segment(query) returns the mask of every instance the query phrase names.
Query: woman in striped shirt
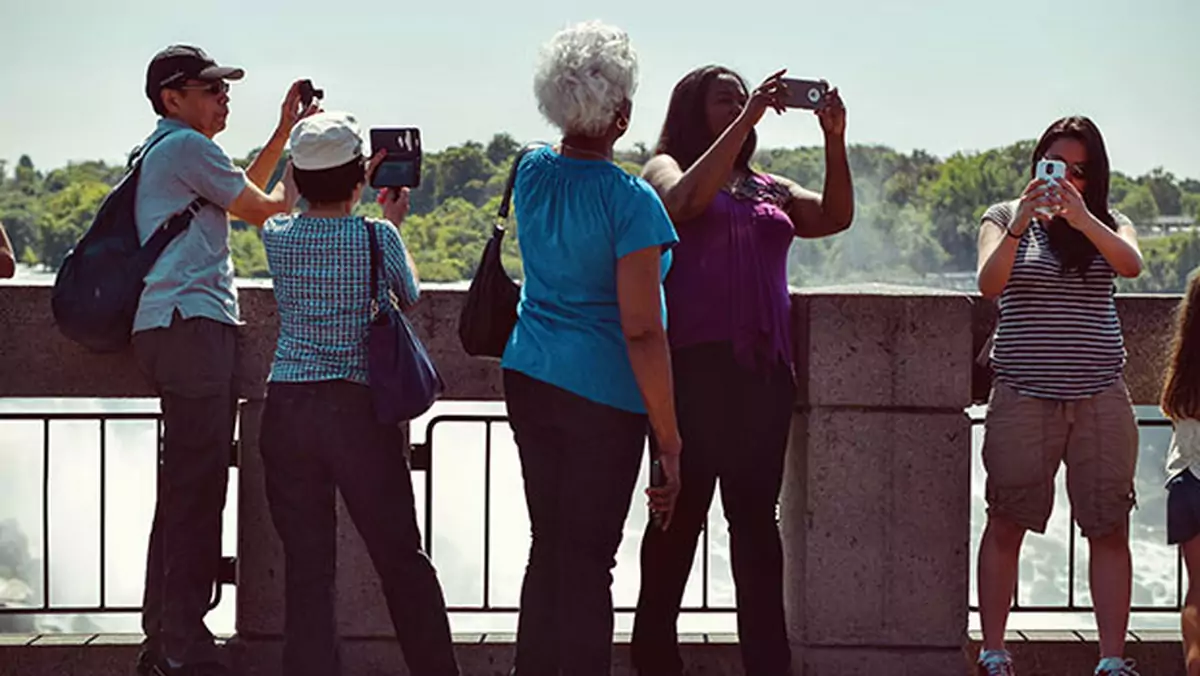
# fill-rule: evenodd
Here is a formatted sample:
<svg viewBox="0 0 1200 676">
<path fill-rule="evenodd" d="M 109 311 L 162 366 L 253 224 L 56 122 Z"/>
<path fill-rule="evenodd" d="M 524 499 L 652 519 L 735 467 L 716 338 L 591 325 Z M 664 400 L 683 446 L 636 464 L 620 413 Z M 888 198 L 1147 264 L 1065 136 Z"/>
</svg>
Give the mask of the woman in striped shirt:
<svg viewBox="0 0 1200 676">
<path fill-rule="evenodd" d="M 1057 120 L 1043 135 L 1033 153 L 1034 176 L 1019 199 L 991 207 L 983 216 L 979 234 L 978 285 L 985 298 L 998 298 L 999 319 L 990 360 L 996 376 L 987 411 L 983 457 L 987 475 L 988 521 L 979 552 L 978 585 L 984 644 L 977 671 L 983 676 L 1011 676 L 1015 673 L 1002 639 L 1018 574 L 1019 554 L 1025 531 L 1044 532 L 1054 501 L 1054 477 L 1065 460 L 1072 513 L 1090 544 L 1090 579 L 1100 638 L 1101 659 L 1094 673 L 1106 676 L 1128 676 L 1137 673 L 1123 655 L 1131 592 L 1131 563 L 1128 539 L 1128 515 L 1134 503 L 1133 481 L 1138 447 L 1137 427 L 1122 373 L 1126 354 L 1114 302 L 1114 278 L 1138 276 L 1142 263 L 1132 223 L 1108 207 L 1109 162 L 1102 136 L 1092 121 L 1081 116 Z M 1041 160 L 1055 160 L 1067 166 L 1064 178 L 1045 180 L 1035 177 Z"/>
</svg>

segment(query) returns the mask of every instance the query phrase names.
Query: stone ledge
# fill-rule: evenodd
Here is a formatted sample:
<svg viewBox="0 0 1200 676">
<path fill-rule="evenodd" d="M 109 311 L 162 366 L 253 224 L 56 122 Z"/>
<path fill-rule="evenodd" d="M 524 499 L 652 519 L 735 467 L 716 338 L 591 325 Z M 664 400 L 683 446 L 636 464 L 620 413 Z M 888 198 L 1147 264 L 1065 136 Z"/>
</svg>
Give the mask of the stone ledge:
<svg viewBox="0 0 1200 676">
<path fill-rule="evenodd" d="M 51 635 L 0 635 L 0 676 L 128 676 L 136 659 L 142 637 L 136 634 L 55 634 Z M 454 635 L 457 656 L 464 676 L 507 676 L 511 664 L 514 637 L 511 633 L 465 634 Z M 685 662 L 696 676 L 734 676 L 741 673 L 740 652 L 734 636 L 729 634 L 695 634 L 681 637 Z M 398 644 L 392 639 L 350 639 L 342 638 L 343 673 L 356 676 L 399 676 L 407 673 Z M 223 659 L 237 666 L 242 676 L 278 676 L 282 641 L 278 637 L 255 639 L 234 637 L 222 642 Z M 614 648 L 614 676 L 632 676 L 626 635 L 618 635 Z"/>
</svg>

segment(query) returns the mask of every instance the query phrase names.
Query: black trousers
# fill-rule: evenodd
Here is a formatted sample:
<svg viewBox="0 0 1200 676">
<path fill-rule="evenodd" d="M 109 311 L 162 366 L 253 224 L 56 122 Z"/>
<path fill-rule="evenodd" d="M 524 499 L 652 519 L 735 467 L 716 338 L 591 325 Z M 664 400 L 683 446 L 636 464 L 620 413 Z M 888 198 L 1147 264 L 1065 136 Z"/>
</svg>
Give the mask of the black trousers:
<svg viewBox="0 0 1200 676">
<path fill-rule="evenodd" d="M 133 336 L 134 355 L 161 398 L 164 434 L 160 458 L 157 500 L 147 559 L 142 622 L 148 649 L 185 663 L 214 662 L 217 656 L 212 635 L 204 623 L 218 571 L 221 552 L 221 518 L 225 502 L 236 412 L 235 367 L 237 352 L 237 327 L 204 318 L 183 319 L 177 312 L 170 327 L 139 332 Z"/>
<path fill-rule="evenodd" d="M 339 491 L 380 577 L 389 612 L 410 673 L 414 676 L 457 676 L 458 672 L 442 591 L 433 566 L 423 550 L 416 518 L 412 483 L 401 429 L 376 423 L 368 387 L 347 380 L 304 383 L 273 383 L 269 386 L 260 439 L 270 511 L 285 551 L 285 634 L 283 673 L 289 676 L 335 676 L 339 673 L 334 599 L 336 551 L 335 489 Z"/>
<path fill-rule="evenodd" d="M 519 451 L 532 530 L 532 543 L 521 593 L 515 665 L 516 676 L 610 676 L 613 630 L 612 571 L 646 444 L 647 416 L 605 406 L 515 371 L 504 371 L 504 385 L 509 418 Z"/>
<path fill-rule="evenodd" d="M 664 532 L 650 525 L 644 534 L 641 551 L 641 583 L 631 648 L 634 664 L 641 676 L 678 676 L 684 670 L 677 643 L 676 622 L 700 533 L 705 522 L 718 479 L 730 538 L 732 571 L 736 587 L 738 631 L 745 672 L 748 676 L 777 676 L 789 673 L 791 659 L 783 610 L 782 551 L 776 516 L 795 392 L 791 371 L 785 364 L 763 375 L 738 366 L 729 343 L 716 343 L 676 350 L 672 355 L 678 418 L 683 442 L 681 461 L 681 490 L 670 530 Z"/>
</svg>

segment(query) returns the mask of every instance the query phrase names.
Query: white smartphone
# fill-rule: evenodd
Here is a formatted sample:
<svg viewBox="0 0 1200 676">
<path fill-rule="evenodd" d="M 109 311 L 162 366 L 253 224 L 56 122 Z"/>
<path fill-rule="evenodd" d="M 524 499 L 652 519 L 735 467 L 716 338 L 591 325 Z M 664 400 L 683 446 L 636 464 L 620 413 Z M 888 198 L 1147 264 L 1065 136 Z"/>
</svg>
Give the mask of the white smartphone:
<svg viewBox="0 0 1200 676">
<path fill-rule="evenodd" d="M 1052 182 L 1066 178 L 1066 163 L 1060 160 L 1043 159 L 1038 162 L 1036 169 L 1036 178 Z"/>
<path fill-rule="evenodd" d="M 1061 180 L 1065 179 L 1066 173 L 1066 163 L 1060 160 L 1043 159 L 1038 162 L 1035 171 L 1035 177 L 1046 181 L 1052 184 L 1056 184 Z M 1037 208 L 1037 213 L 1048 218 L 1053 218 L 1056 214 L 1051 210 L 1044 208 Z"/>
</svg>

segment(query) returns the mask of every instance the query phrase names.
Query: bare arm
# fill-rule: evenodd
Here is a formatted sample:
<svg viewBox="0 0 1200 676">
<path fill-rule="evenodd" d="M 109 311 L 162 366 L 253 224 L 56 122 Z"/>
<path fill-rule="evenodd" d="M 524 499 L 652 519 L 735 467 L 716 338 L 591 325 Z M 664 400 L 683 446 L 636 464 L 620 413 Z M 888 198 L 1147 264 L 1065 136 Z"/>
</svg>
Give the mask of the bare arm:
<svg viewBox="0 0 1200 676">
<path fill-rule="evenodd" d="M 651 159 L 643 170 L 643 176 L 657 191 L 673 222 L 677 225 L 692 219 L 704 212 L 715 197 L 728 181 L 736 160 L 748 136 L 768 108 L 783 112 L 781 97 L 786 90 L 780 80 L 785 71 L 781 70 L 768 77 L 752 94 L 735 120 L 721 133 L 713 144 L 685 171 L 681 168 L 676 159 L 668 155 L 659 155 Z"/>
<path fill-rule="evenodd" d="M 252 184 L 262 190 L 266 190 L 269 181 L 281 157 L 287 140 L 288 134 L 277 129 L 268 142 L 255 157 L 246 171 L 247 177 Z"/>
<path fill-rule="evenodd" d="M 617 286 L 621 323 L 635 377 L 647 409 L 650 426 L 664 453 L 678 452 L 681 444 L 675 414 L 673 384 L 667 336 L 662 317 L 661 274 L 661 248 L 655 245 L 636 251 L 618 260 L 617 267 Z"/>
<path fill-rule="evenodd" d="M 977 269 L 978 285 L 982 296 L 986 298 L 995 298 L 1001 295 L 1008 282 L 1013 266 L 1020 239 L 1008 234 L 1008 224 L 1001 224 L 990 219 L 984 219 L 981 225 L 978 237 L 978 262 Z"/>
<path fill-rule="evenodd" d="M 0 223 L 0 278 L 12 278 L 15 274 L 15 251 L 2 223 Z"/>
<path fill-rule="evenodd" d="M 1039 179 L 1034 179 L 1028 183 L 1018 201 L 1010 223 L 1002 223 L 986 215 L 981 224 L 978 241 L 977 283 L 984 298 L 996 298 L 1002 293 L 1009 280 L 1020 241 L 1040 208 L 1054 208 L 1051 184 Z"/>
<path fill-rule="evenodd" d="M 649 161 L 643 171 L 643 176 L 657 191 L 674 223 L 679 224 L 695 218 L 705 211 L 728 180 L 735 161 L 753 125 L 748 123 L 743 116 L 727 129 L 717 140 L 687 171 L 683 171 L 676 160 L 669 155 L 658 155 Z"/>
<path fill-rule="evenodd" d="M 647 409 L 649 421 L 666 482 L 664 486 L 651 488 L 647 491 L 652 509 L 663 516 L 659 526 L 665 530 L 670 525 L 680 485 L 679 462 L 682 444 L 676 417 L 670 354 L 661 310 L 661 248 L 654 246 L 635 251 L 619 259 L 617 263 L 617 289 L 621 323 L 633 372 Z"/>
<path fill-rule="evenodd" d="M 264 192 L 282 156 L 288 138 L 293 128 L 298 121 L 313 114 L 319 110 L 318 104 L 313 103 L 307 109 L 301 110 L 300 81 L 296 81 L 291 85 L 282 104 L 279 123 L 269 139 L 247 169 L 246 174 L 251 183 Z"/>
<path fill-rule="evenodd" d="M 229 212 L 235 217 L 260 228 L 266 220 L 275 214 L 290 212 L 295 202 L 286 189 L 284 181 L 280 181 L 268 196 L 257 185 L 249 184 L 230 206 Z"/>
<path fill-rule="evenodd" d="M 1079 227 L 1118 275 L 1127 278 L 1137 277 L 1142 270 L 1143 260 L 1137 241 L 1136 231 L 1132 223 L 1121 217 L 1117 222 L 1118 228 L 1115 232 L 1089 212 Z"/>
<path fill-rule="evenodd" d="M 819 238 L 838 233 L 848 228 L 852 222 L 854 210 L 853 195 L 848 166 L 847 165 L 844 185 L 838 185 L 833 192 L 828 192 L 831 182 L 839 183 L 841 179 L 833 179 L 827 174 L 826 181 L 827 197 L 804 188 L 795 182 L 785 177 L 772 175 L 772 178 L 787 188 L 792 197 L 786 212 L 794 224 L 796 236 L 804 238 Z"/>
</svg>

